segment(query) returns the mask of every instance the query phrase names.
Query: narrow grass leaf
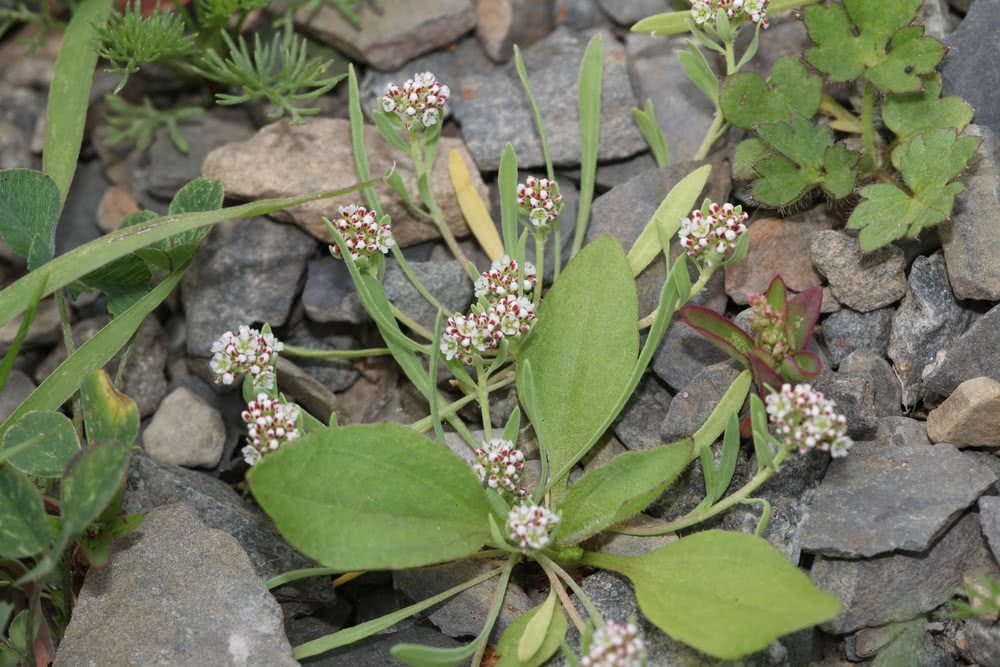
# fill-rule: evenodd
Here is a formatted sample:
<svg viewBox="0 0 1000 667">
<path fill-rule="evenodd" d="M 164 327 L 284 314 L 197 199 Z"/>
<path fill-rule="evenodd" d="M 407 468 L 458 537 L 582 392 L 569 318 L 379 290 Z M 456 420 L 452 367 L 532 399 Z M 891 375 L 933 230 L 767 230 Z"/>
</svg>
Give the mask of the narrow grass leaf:
<svg viewBox="0 0 1000 667">
<path fill-rule="evenodd" d="M 360 96 L 357 75 L 353 63 L 348 63 L 348 79 L 349 101 L 348 105 L 353 151 L 357 176 L 360 180 L 365 181 L 370 178 L 370 171 L 364 137 L 364 119 L 360 104 Z M 371 186 L 363 188 L 362 192 L 369 209 L 376 211 L 377 217 L 381 218 L 383 213 L 374 190 Z"/>
<path fill-rule="evenodd" d="M 596 34 L 589 42 L 582 59 L 579 78 L 578 99 L 581 145 L 580 179 L 578 214 L 572 250 L 573 255 L 577 254 L 581 249 L 589 220 L 594 191 L 599 143 L 603 68 L 603 51 L 601 34 Z"/>
<path fill-rule="evenodd" d="M 523 264 L 523 257 L 518 255 L 517 228 L 518 223 L 517 184 L 518 175 L 516 154 L 512 145 L 508 141 L 501 158 L 498 176 L 498 187 L 500 192 L 501 214 L 501 224 L 505 254 L 517 260 L 519 264 Z"/>
</svg>

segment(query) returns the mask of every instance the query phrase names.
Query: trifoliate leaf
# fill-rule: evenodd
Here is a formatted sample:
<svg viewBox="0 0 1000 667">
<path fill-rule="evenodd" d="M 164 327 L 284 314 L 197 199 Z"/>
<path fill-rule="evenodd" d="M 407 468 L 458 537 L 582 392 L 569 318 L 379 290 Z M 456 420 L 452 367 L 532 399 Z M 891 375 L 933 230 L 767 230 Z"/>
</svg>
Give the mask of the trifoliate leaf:
<svg viewBox="0 0 1000 667">
<path fill-rule="evenodd" d="M 849 81 L 864 74 L 869 82 L 884 92 L 906 93 L 922 90 L 920 75 L 932 72 L 944 56 L 945 46 L 937 40 L 925 36 L 921 26 L 908 26 L 924 0 L 894 0 L 890 2 L 873 2 L 869 0 L 844 0 L 843 5 L 812 6 L 806 9 L 804 17 L 809 36 L 818 46 L 806 49 L 805 59 L 817 69 L 826 74 L 831 81 Z"/>
<path fill-rule="evenodd" d="M 790 120 L 792 110 L 796 111 L 807 117 L 812 117 L 819 108 L 822 95 L 822 79 L 816 75 L 809 75 L 805 64 L 797 57 L 787 56 L 780 59 L 774 64 L 769 81 L 765 81 L 759 74 L 748 72 L 738 73 L 726 78 L 722 86 L 720 100 L 726 119 L 734 126 L 751 130 L 755 124 Z"/>
<path fill-rule="evenodd" d="M 920 133 L 927 133 L 938 129 L 954 127 L 960 134 L 971 121 L 974 112 L 973 107 L 958 96 L 940 98 L 942 86 L 940 73 L 935 73 L 922 77 L 924 84 L 923 92 L 904 94 L 889 94 L 882 105 L 882 117 L 887 127 L 896 134 L 896 145 L 891 154 L 892 164 L 898 171 L 905 148 L 914 137 Z"/>
<path fill-rule="evenodd" d="M 858 240 L 863 250 L 871 251 L 905 235 L 914 238 L 926 227 L 935 225 L 949 218 L 955 198 L 964 188 L 961 183 L 951 182 L 963 169 L 978 148 L 981 138 L 971 136 L 958 138 L 955 130 L 950 128 L 918 135 L 907 146 L 900 161 L 901 172 L 905 183 L 913 194 L 908 194 L 896 185 L 877 184 L 866 187 L 860 193 L 865 200 L 854 211 L 849 220 L 849 228 L 862 230 Z"/>
</svg>

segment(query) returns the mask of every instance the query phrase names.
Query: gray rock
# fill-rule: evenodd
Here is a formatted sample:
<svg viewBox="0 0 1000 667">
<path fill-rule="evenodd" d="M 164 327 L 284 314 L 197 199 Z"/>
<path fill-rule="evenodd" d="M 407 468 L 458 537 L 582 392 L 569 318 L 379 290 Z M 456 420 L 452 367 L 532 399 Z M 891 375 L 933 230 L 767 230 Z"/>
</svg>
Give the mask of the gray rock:
<svg viewBox="0 0 1000 667">
<path fill-rule="evenodd" d="M 943 349 L 939 349 L 932 363 L 924 367 L 921 397 L 925 404 L 935 405 L 945 399 L 964 381 L 977 377 L 987 377 L 1000 381 L 1000 356 L 992 354 L 984 354 L 983 350 L 993 350 L 1000 346 L 1000 306 L 996 306 L 975 320 L 967 330 Z"/>
<path fill-rule="evenodd" d="M 572 30 L 579 31 L 597 27 L 611 27 L 610 21 L 599 5 L 599 0 L 555 0 L 552 9 L 553 22 L 557 25 L 562 25 Z"/>
<path fill-rule="evenodd" d="M 905 262 L 904 253 L 893 245 L 868 253 L 863 253 L 857 239 L 839 231 L 827 230 L 812 234 L 810 249 L 813 262 L 819 272 L 827 278 L 834 295 L 841 304 L 860 312 L 869 312 L 894 303 L 906 295 Z"/>
<path fill-rule="evenodd" d="M 822 331 L 833 366 L 839 366 L 844 358 L 856 350 L 870 351 L 880 358 L 885 355 L 888 346 L 893 308 L 884 308 L 864 313 L 844 308 L 823 320 Z"/>
<path fill-rule="evenodd" d="M 382 667 L 400 664 L 390 653 L 392 647 L 402 643 L 426 645 L 438 648 L 458 648 L 462 643 L 446 636 L 433 628 L 421 626 L 410 618 L 390 629 L 380 632 L 367 638 L 302 661 L 307 667 Z M 333 633 L 339 629 L 329 625 L 314 617 L 307 617 L 306 623 L 295 622 L 295 630 L 289 629 L 289 640 L 295 645 Z M 387 609 L 385 613 L 390 613 L 396 609 Z"/>
<path fill-rule="evenodd" d="M 352 364 L 350 359 L 293 357 L 285 355 L 294 359 L 295 365 L 299 367 L 329 390 L 335 392 L 344 391 L 350 387 L 359 375 L 358 369 Z M 342 350 L 357 349 L 359 344 L 353 339 L 346 336 L 333 336 L 320 340 L 307 336 L 295 336 L 284 341 L 288 344 L 310 349 L 327 350 Z"/>
<path fill-rule="evenodd" d="M 601 7 L 618 25 L 629 26 L 648 16 L 669 11 L 667 2 L 663 0 L 598 0 Z"/>
<path fill-rule="evenodd" d="M 332 390 L 285 356 L 279 356 L 276 368 L 278 383 L 283 393 L 323 423 L 328 423 L 331 411 L 335 413 L 338 409 L 338 400 Z"/>
<path fill-rule="evenodd" d="M 507 62 L 513 55 L 513 48 L 515 44 L 522 50 L 541 40 L 551 32 L 554 26 L 550 2 L 531 0 L 480 0 L 477 10 L 476 35 L 491 58 L 498 62 Z"/>
<path fill-rule="evenodd" d="M 986 126 L 970 125 L 964 134 L 983 137 L 983 143 L 977 155 L 973 157 L 961 179 L 966 188 L 956 199 L 951 218 L 938 228 L 947 264 L 949 279 L 957 299 L 1000 300 L 1000 255 L 989 250 L 1000 245 L 1000 229 L 995 225 L 985 225 L 981 222 L 1000 206 L 1000 194 L 996 185 L 1000 178 L 1000 144 L 994 131 Z"/>
<path fill-rule="evenodd" d="M 706 365 L 711 365 L 729 360 L 731 356 L 716 347 L 703 336 L 681 320 L 680 315 L 675 313 L 672 322 L 655 354 L 652 365 L 655 373 L 671 387 L 680 388 L 687 386 Z"/>
<path fill-rule="evenodd" d="M 262 216 L 237 223 L 218 250 L 203 245 L 197 256 L 195 264 L 185 277 L 185 308 L 188 318 L 187 351 L 190 356 L 209 357 L 211 343 L 227 330 L 235 330 L 239 325 L 265 321 L 275 327 L 285 323 L 309 258 L 316 251 L 316 243 L 309 235 L 291 226 L 272 222 Z"/>
<path fill-rule="evenodd" d="M 694 158 L 713 120 L 714 106 L 708 98 L 687 76 L 679 65 L 676 50 L 686 48 L 683 36 L 656 37 L 654 42 L 644 35 L 630 35 L 625 38 L 631 52 L 629 62 L 629 75 L 632 79 L 638 108 L 644 108 L 647 99 L 653 101 L 655 118 L 667 141 L 672 161 L 686 161 Z"/>
<path fill-rule="evenodd" d="M 444 316 L 446 318 L 456 312 L 465 313 L 473 298 L 474 288 L 461 264 L 456 259 L 430 262 L 407 262 L 417 279 L 446 309 Z M 430 330 L 434 330 L 435 318 L 438 311 L 436 307 L 424 299 L 406 276 L 399 264 L 393 258 L 386 261 L 386 272 L 382 283 L 387 298 L 403 312 Z"/>
<path fill-rule="evenodd" d="M 214 109 L 183 124 L 180 129 L 190 145 L 189 153 L 181 153 L 170 140 L 165 128 L 159 128 L 149 148 L 149 194 L 160 199 L 170 200 L 185 184 L 201 175 L 202 163 L 210 151 L 231 142 L 244 141 L 253 136 L 255 131 L 246 113 Z"/>
<path fill-rule="evenodd" d="M 879 419 L 875 440 L 880 447 L 898 447 L 910 445 L 921 446 L 932 446 L 931 442 L 927 435 L 925 422 L 903 416 L 887 416 Z"/>
<path fill-rule="evenodd" d="M 741 367 L 734 359 L 717 363 L 705 368 L 687 385 L 674 396 L 662 425 L 660 435 L 665 442 L 673 442 L 693 435 L 706 421 L 723 395 L 741 372 Z"/>
<path fill-rule="evenodd" d="M 968 8 L 968 13 L 957 29 L 943 40 L 950 51 L 940 66 L 944 84 L 943 95 L 959 95 L 976 109 L 976 124 L 988 126 L 995 132 L 1000 132 L 1000 83 L 997 79 L 992 64 L 1000 60 L 1000 43 L 991 38 L 1000 30 L 1000 0 L 977 0 Z"/>
<path fill-rule="evenodd" d="M 882 665 L 918 665 L 922 667 L 954 667 L 955 659 L 943 648 L 937 646 L 933 638 L 926 628 L 927 622 L 922 618 L 918 618 L 906 625 L 903 631 L 878 653 L 875 664 Z"/>
<path fill-rule="evenodd" d="M 978 503 L 979 509 L 979 519 L 983 534 L 986 538 L 989 544 L 995 558 L 1000 562 L 1000 496 L 981 496 Z"/>
<path fill-rule="evenodd" d="M 22 351 L 35 347 L 48 346 L 62 341 L 61 328 L 61 322 L 57 306 L 54 298 L 48 298 L 40 303 L 22 346 Z M 11 319 L 0 327 L 0 352 L 5 354 L 16 337 L 23 321 L 23 313 Z"/>
<path fill-rule="evenodd" d="M 809 490 L 803 499 L 789 497 L 768 495 L 767 500 L 770 504 L 771 514 L 767 527 L 762 536 L 784 555 L 794 564 L 798 565 L 801 553 L 801 541 L 804 524 L 809 514 L 809 503 L 814 492 Z M 722 529 L 754 534 L 760 521 L 761 509 L 759 504 L 739 504 L 728 510 L 723 516 Z M 761 493 L 755 493 L 753 497 L 761 497 Z M 789 474 L 784 469 L 778 474 Z"/>
<path fill-rule="evenodd" d="M 927 417 L 927 435 L 934 443 L 947 442 L 960 448 L 969 447 L 991 447 L 995 449 L 1000 446 L 1000 385 L 997 381 L 984 377 L 969 379 L 959 385 L 955 390 L 942 404 L 930 411 Z"/>
<path fill-rule="evenodd" d="M 352 60 L 367 63 L 380 70 L 395 70 L 414 57 L 451 43 L 475 26 L 475 9 L 472 0 L 405 0 L 393 6 L 378 10 L 372 3 L 359 3 L 360 28 L 351 23 L 334 6 L 323 4 L 314 10 L 300 6 L 295 14 L 296 27 L 350 56 Z M 271 10 L 281 11 L 283 7 L 272 5 Z"/>
<path fill-rule="evenodd" d="M 297 664 L 283 629 L 281 608 L 255 573 L 247 555 L 230 535 L 206 527 L 191 508 L 179 503 L 150 512 L 136 531 L 118 542 L 109 567 L 89 570 L 54 664 L 60 666 L 92 664 L 151 664 L 292 666 Z"/>
<path fill-rule="evenodd" d="M 167 383 L 164 371 L 166 366 L 167 352 L 163 329 L 156 316 L 147 316 L 140 327 L 133 347 L 128 358 L 122 382 L 121 390 L 136 402 L 140 417 L 147 417 L 154 413 L 167 392 Z M 117 371 L 119 355 L 114 358 L 107 366 L 109 372 Z"/>
<path fill-rule="evenodd" d="M 342 261 L 327 255 L 308 261 L 305 284 L 302 299 L 306 314 L 312 321 L 321 323 L 336 322 L 359 324 L 372 321 L 355 289 L 346 266 Z"/>
<path fill-rule="evenodd" d="M 673 534 L 650 536 L 638 536 L 607 532 L 602 532 L 588 540 L 588 549 L 611 555 L 626 556 L 637 556 L 652 552 L 677 540 L 677 536 Z M 629 526 L 639 526 L 655 524 L 657 520 L 647 514 L 641 513 L 627 522 Z"/>
<path fill-rule="evenodd" d="M 159 506 L 179 501 L 193 508 L 203 522 L 210 527 L 231 534 L 247 553 L 259 578 L 265 581 L 279 574 L 295 569 L 314 567 L 315 563 L 298 553 L 277 532 L 272 521 L 252 503 L 242 498 L 230 485 L 203 473 L 157 462 L 141 454 L 133 454 L 130 461 L 122 513 L 149 512 Z M 332 603 L 336 598 L 327 582 L 304 581 L 277 589 L 276 594 L 279 599 L 302 599 Z"/>
<path fill-rule="evenodd" d="M 852 451 L 847 457 L 832 462 L 812 504 L 802 541 L 805 550 L 830 556 L 851 558 L 869 557 L 894 551 L 923 552 L 944 532 L 958 514 L 970 505 L 998 479 L 993 472 L 978 465 L 949 444 L 931 446 L 917 445 Z"/>
<path fill-rule="evenodd" d="M 820 626 L 825 632 L 840 634 L 854 631 L 862 627 L 879 625 L 892 621 L 906 620 L 937 607 L 952 596 L 966 574 L 980 572 L 996 577 L 1000 572 L 981 534 L 977 519 L 973 514 L 967 514 L 954 524 L 927 551 L 914 555 L 895 554 L 860 560 L 845 560 L 817 557 L 810 574 L 814 583 L 840 600 L 844 608 L 837 618 Z"/>
<path fill-rule="evenodd" d="M 22 131 L 11 123 L 0 119 L 0 169 L 31 169 L 35 165 L 30 148 L 31 135 Z"/>
<path fill-rule="evenodd" d="M 699 458 L 690 463 L 665 492 L 644 511 L 649 515 L 669 521 L 682 517 L 695 508 L 707 496 L 702 465 Z M 745 450 L 741 449 L 738 455 L 735 470 L 729 488 L 733 490 L 739 489 L 752 477 L 754 470 Z M 722 450 L 721 440 L 712 445 L 713 458 L 717 468 L 721 458 Z M 704 527 L 717 527 L 713 522 Z"/>
<path fill-rule="evenodd" d="M 10 85 L 12 81 L 9 77 L 13 68 L 8 68 L 3 75 L 4 82 L 0 82 L 0 98 L 5 100 L 0 116 L 0 169 L 18 168 L 41 169 L 41 160 L 32 154 L 32 139 L 37 131 L 37 125 L 42 124 L 44 133 L 45 105 L 45 97 L 41 92 L 24 85 Z M 30 59 L 20 54 L 14 57 L 23 60 Z"/>
<path fill-rule="evenodd" d="M 847 418 L 847 433 L 852 439 L 863 440 L 873 437 L 877 427 L 878 416 L 875 409 L 874 396 L 874 383 L 871 376 L 863 372 L 842 371 L 835 373 L 824 373 L 817 377 L 813 384 L 816 390 L 822 392 L 825 397 L 836 404 L 836 411 Z"/>
<path fill-rule="evenodd" d="M 965 647 L 972 659 L 979 665 L 995 665 L 1000 664 L 1000 625 L 989 625 L 978 619 L 967 619 L 964 625 Z"/>
<path fill-rule="evenodd" d="M 55 233 L 55 255 L 59 256 L 84 244 L 99 238 L 102 234 L 97 222 L 97 211 L 102 196 L 108 185 L 103 170 L 103 166 L 97 159 L 89 162 L 79 162 Z"/>
<path fill-rule="evenodd" d="M 912 404 L 916 394 L 916 384 L 925 366 L 933 361 L 938 351 L 949 347 L 973 322 L 974 313 L 964 308 L 955 300 L 948 281 L 944 259 L 940 252 L 930 257 L 917 257 L 911 269 L 907 294 L 894 315 L 889 347 L 887 353 L 903 386 L 903 401 L 906 406 Z"/>
<path fill-rule="evenodd" d="M 925 0 L 918 12 L 914 24 L 925 26 L 925 35 L 941 40 L 952 32 L 952 23 L 947 0 Z"/>
<path fill-rule="evenodd" d="M 4 422 L 37 387 L 28 374 L 16 368 L 11 370 L 0 394 L 0 423 Z"/>
<path fill-rule="evenodd" d="M 614 427 L 615 434 L 628 449 L 635 451 L 652 449 L 663 444 L 659 436 L 659 428 L 662 423 L 664 414 L 668 411 L 671 399 L 670 393 L 657 382 L 651 375 L 647 374 L 641 381 L 621 413 Z"/>
<path fill-rule="evenodd" d="M 847 639 L 845 643 L 845 648 L 850 656 L 852 642 L 854 657 L 848 659 L 857 660 L 872 657 L 900 634 L 908 627 L 909 623 L 905 622 L 899 622 L 871 628 L 863 628 Z"/>
<path fill-rule="evenodd" d="M 865 350 L 856 350 L 840 363 L 840 371 L 847 373 L 858 373 L 871 377 L 873 388 L 873 402 L 876 416 L 881 417 L 893 416 L 901 414 L 901 390 L 897 379 L 890 364 L 883 358 Z"/>
<path fill-rule="evenodd" d="M 464 591 L 453 597 L 431 608 L 429 618 L 446 636 L 455 637 L 477 635 L 483 628 L 493 599 L 497 583 L 495 579 L 490 579 Z M 394 587 L 414 600 L 422 600 L 469 580 L 490 570 L 493 566 L 478 560 L 464 560 L 423 568 L 393 571 Z M 534 606 L 518 585 L 512 582 L 508 587 L 498 619 L 491 634 L 492 641 L 496 641 L 507 625 Z"/>
<path fill-rule="evenodd" d="M 455 112 L 463 127 L 463 137 L 480 170 L 497 170 L 506 142 L 512 141 L 521 168 L 540 167 L 544 161 L 531 110 L 513 66 L 509 65 L 484 75 L 470 75 L 463 80 L 463 103 Z M 523 52 L 526 68 L 545 128 L 553 162 L 560 165 L 579 165 L 581 149 L 576 90 L 580 64 L 588 40 L 560 27 L 548 37 Z M 631 109 L 637 105 L 625 69 L 625 52 L 610 33 L 603 33 L 604 70 L 601 96 L 602 108 L 600 134 L 607 139 L 601 142 L 598 157 L 603 160 L 627 157 L 646 149 L 646 145 L 631 116 Z"/>
<path fill-rule="evenodd" d="M 220 413 L 187 388 L 178 388 L 164 399 L 142 437 L 145 451 L 150 457 L 162 463 L 185 466 L 214 468 L 219 462 L 226 439 L 225 425 Z"/>
</svg>

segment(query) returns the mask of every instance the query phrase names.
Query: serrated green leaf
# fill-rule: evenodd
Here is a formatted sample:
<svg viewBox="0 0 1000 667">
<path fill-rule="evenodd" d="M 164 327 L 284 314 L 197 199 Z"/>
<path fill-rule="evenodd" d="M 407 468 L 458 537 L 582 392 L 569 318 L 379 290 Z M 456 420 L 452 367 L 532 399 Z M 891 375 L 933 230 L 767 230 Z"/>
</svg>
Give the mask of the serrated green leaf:
<svg viewBox="0 0 1000 667">
<path fill-rule="evenodd" d="M 945 54 L 945 48 L 939 41 L 923 36 L 923 28 L 918 26 L 905 27 L 912 21 L 923 0 L 895 0 L 891 2 L 872 2 L 868 0 L 844 0 L 843 7 L 834 3 L 823 7 L 810 7 L 805 10 L 804 19 L 809 36 L 817 45 L 806 50 L 806 60 L 833 81 L 850 81 L 864 74 L 869 81 L 884 92 L 914 92 L 921 88 L 920 75 L 933 71 Z"/>
<path fill-rule="evenodd" d="M 14 252 L 28 261 L 29 270 L 35 270 L 53 258 L 55 247 L 55 230 L 61 207 L 59 188 L 53 180 L 41 172 L 28 169 L 10 169 L 0 172 L 0 236 Z"/>
<path fill-rule="evenodd" d="M 551 611 L 550 619 L 545 625 L 542 640 L 536 650 L 527 658 L 519 659 L 518 650 L 527 627 L 535 621 L 542 610 L 542 605 L 531 609 L 520 616 L 508 625 L 497 643 L 496 652 L 499 658 L 493 667 L 540 667 L 554 655 L 567 631 L 568 623 L 561 606 L 556 603 Z M 549 604 L 551 597 L 543 604 Z"/>
<path fill-rule="evenodd" d="M 224 200 L 223 186 L 219 181 L 203 177 L 199 177 L 186 184 L 176 193 L 169 206 L 169 215 L 179 215 L 187 213 L 216 211 L 221 208 Z M 209 226 L 177 234 L 169 240 L 174 247 L 190 243 L 199 243 L 210 230 Z"/>
<path fill-rule="evenodd" d="M 754 199 L 766 205 L 775 208 L 792 204 L 799 200 L 803 195 L 814 187 L 818 177 L 816 170 L 807 172 L 791 161 L 779 155 L 773 155 L 754 164 L 754 168 L 761 178 L 754 182 Z"/>
<path fill-rule="evenodd" d="M 0 465 L 0 553 L 3 557 L 22 558 L 35 556 L 50 544 L 49 529 L 41 497 L 35 487 L 21 474 L 8 465 Z"/>
<path fill-rule="evenodd" d="M 940 98 L 942 88 L 941 75 L 936 72 L 923 77 L 924 88 L 922 92 L 906 94 L 889 94 L 881 107 L 883 122 L 896 136 L 895 147 L 891 154 L 892 164 L 898 171 L 905 148 L 914 137 L 921 133 L 928 133 L 938 129 L 952 127 L 961 133 L 972 119 L 975 110 L 964 100 L 956 96 Z"/>
<path fill-rule="evenodd" d="M 253 494 L 287 540 L 300 551 L 323 565 L 345 570 L 415 567 L 468 556 L 490 540 L 488 525 L 489 503 L 477 477 L 466 463 L 444 447 L 403 426 L 389 423 L 372 425 L 353 425 L 313 432 L 275 452 L 250 469 L 248 480 Z"/>
<path fill-rule="evenodd" d="M 757 137 L 752 137 L 741 142 L 738 146 L 734 157 L 733 168 L 733 177 L 740 180 L 750 180 L 756 178 L 758 174 L 753 167 L 754 164 L 766 158 L 771 154 L 771 150 L 766 143 Z"/>
<path fill-rule="evenodd" d="M 800 167 L 810 170 L 806 172 L 816 179 L 823 162 L 825 150 L 833 144 L 833 133 L 827 128 L 820 128 L 802 115 L 793 114 L 790 123 L 781 122 L 760 124 L 755 127 L 761 139 L 778 152 Z"/>
<path fill-rule="evenodd" d="M 69 461 L 80 449 L 80 443 L 72 423 L 66 416 L 58 412 L 44 411 L 33 411 L 25 414 L 3 434 L 2 451 L 8 451 L 26 445 L 30 440 L 38 443 L 20 453 L 10 457 L 9 464 L 23 473 L 43 478 L 58 478 L 62 476 Z"/>
<path fill-rule="evenodd" d="M 962 184 L 952 181 L 964 168 L 969 159 L 974 155 L 981 141 L 979 137 L 958 137 L 955 129 L 941 129 L 926 135 L 920 134 L 910 142 L 900 161 L 904 182 L 913 194 L 908 194 L 896 186 L 888 184 L 874 184 L 863 189 L 860 194 L 865 200 L 854 211 L 849 219 L 849 228 L 861 230 L 859 241 L 863 250 L 871 251 L 905 235 L 914 239 L 924 228 L 938 224 L 949 217 L 956 197 L 964 188 Z"/>
<path fill-rule="evenodd" d="M 125 446 L 130 446 L 137 438 L 139 427 L 139 416 L 135 401 L 115 388 L 108 375 L 102 368 L 89 373 L 81 387 L 81 392 L 87 439 L 91 444 L 111 440 Z"/>
<path fill-rule="evenodd" d="M 844 144 L 837 144 L 827 148 L 824 153 L 823 176 L 820 186 L 832 199 L 842 199 L 853 191 L 857 176 L 857 166 L 861 156 L 859 152 L 848 150 Z"/>
<path fill-rule="evenodd" d="M 756 124 L 790 120 L 792 110 L 810 118 L 817 112 L 822 98 L 822 79 L 816 75 L 809 75 L 805 64 L 796 56 L 784 56 L 773 65 L 769 83 L 757 73 L 743 72 L 727 77 L 722 84 L 720 102 L 726 118 L 733 126 L 751 130 Z"/>
<path fill-rule="evenodd" d="M 619 572 L 632 579 L 639 605 L 646 617 L 668 635 L 716 658 L 734 660 L 763 649 L 780 636 L 830 620 L 840 612 L 838 599 L 816 587 L 804 573 L 764 539 L 738 532 L 709 530 L 690 535 L 649 554 L 633 557 L 586 553 L 583 563 Z"/>
<path fill-rule="evenodd" d="M 562 546 L 576 544 L 609 526 L 631 518 L 640 512 L 664 492 L 693 458 L 691 440 L 648 450 L 623 453 L 607 464 L 590 471 L 571 487 L 561 508 L 562 515 L 555 537 Z"/>
</svg>

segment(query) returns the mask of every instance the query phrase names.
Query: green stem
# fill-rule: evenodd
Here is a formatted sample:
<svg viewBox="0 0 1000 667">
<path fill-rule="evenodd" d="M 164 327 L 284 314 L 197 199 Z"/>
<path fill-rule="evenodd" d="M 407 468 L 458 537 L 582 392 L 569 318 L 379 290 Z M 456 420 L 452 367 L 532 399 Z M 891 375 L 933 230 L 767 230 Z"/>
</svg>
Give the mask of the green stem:
<svg viewBox="0 0 1000 667">
<path fill-rule="evenodd" d="M 282 351 L 290 355 L 304 358 L 327 359 L 343 359 L 364 357 L 391 354 L 391 350 L 386 347 L 376 348 L 341 350 L 322 350 L 306 348 L 287 344 L 285 344 Z"/>
<path fill-rule="evenodd" d="M 544 259 L 545 241 L 541 234 L 534 234 L 536 261 L 536 271 L 537 281 L 533 295 L 532 301 L 533 305 L 537 308 L 541 298 L 544 276 Z"/>
<path fill-rule="evenodd" d="M 484 652 L 487 645 L 489 636 L 501 610 L 503 601 L 512 570 L 520 559 L 520 555 L 514 554 L 506 561 L 494 594 L 494 598 L 486 622 L 482 631 L 475 641 L 480 643 L 470 663 L 472 667 L 479 667 Z"/>
<path fill-rule="evenodd" d="M 389 303 L 391 310 L 396 319 L 427 340 L 433 342 L 433 333 L 425 327 L 414 320 L 404 313 L 394 304 Z"/>
<path fill-rule="evenodd" d="M 565 611 L 581 634 L 585 631 L 585 623 L 576 608 L 570 600 L 565 588 L 552 569 L 542 568 L 549 579 L 552 590 L 555 591 Z"/>
<path fill-rule="evenodd" d="M 725 51 L 724 52 L 726 64 L 726 75 L 731 76 L 736 73 L 735 46 L 733 38 L 724 42 Z"/>
<path fill-rule="evenodd" d="M 552 571 L 561 579 L 562 579 L 578 598 L 590 617 L 596 627 L 600 627 L 604 625 L 604 620 L 602 616 L 582 589 L 570 575 L 552 560 L 541 553 L 536 553 L 535 558 L 543 567 Z"/>
<path fill-rule="evenodd" d="M 557 281 L 560 274 L 561 264 L 561 236 L 559 220 L 558 217 L 554 224 L 553 236 L 554 242 L 554 267 L 553 284 Z M 540 288 L 543 280 L 542 276 L 539 276 L 539 288 Z"/>
<path fill-rule="evenodd" d="M 724 132 L 727 129 L 721 107 L 717 105 L 712 124 L 706 133 L 702 143 L 695 155 L 692 160 L 704 160 L 710 151 L 714 143 Z"/>
<path fill-rule="evenodd" d="M 469 394 L 457 400 L 445 407 L 440 409 L 439 414 L 441 418 L 447 418 L 457 413 L 461 408 L 470 403 L 477 398 L 475 394 Z M 498 376 L 498 380 L 487 386 L 487 391 L 493 391 L 508 385 L 514 381 L 515 377 L 512 372 L 506 371 Z M 422 433 L 432 428 L 433 423 L 430 415 L 411 424 L 410 428 L 418 432 Z"/>
<path fill-rule="evenodd" d="M 424 298 L 447 318 L 453 312 L 444 307 L 433 295 L 428 292 L 412 271 L 405 257 L 397 244 L 393 244 L 391 247 L 392 252 L 404 273 L 418 292 Z"/>
<path fill-rule="evenodd" d="M 64 342 L 67 352 L 67 357 L 72 356 L 75 351 L 75 344 L 73 338 L 68 310 L 63 289 L 58 289 L 55 293 L 58 307 Z M 79 437 L 83 438 L 83 413 L 81 393 L 78 389 L 73 396 L 73 423 Z"/>
<path fill-rule="evenodd" d="M 492 438 L 492 425 L 490 413 L 489 396 L 489 390 L 487 385 L 488 375 L 484 370 L 481 362 L 477 361 L 475 365 L 477 376 L 477 394 L 476 398 L 480 405 L 483 423 L 484 435 L 484 441 L 489 442 Z"/>
<path fill-rule="evenodd" d="M 117 368 L 113 385 L 115 389 L 120 390 L 130 354 L 132 350 L 139 333 L 138 328 L 128 340 L 122 351 Z"/>
<path fill-rule="evenodd" d="M 698 279 L 692 286 L 688 299 L 683 304 L 679 299 L 674 309 L 675 311 L 696 296 L 704 287 L 715 271 L 707 271 L 700 274 Z M 656 309 L 637 323 L 640 330 L 651 326 L 657 315 L 659 309 L 659 305 Z"/>
<path fill-rule="evenodd" d="M 874 128 L 874 105 L 875 91 L 874 87 L 871 83 L 866 81 L 863 101 L 861 122 L 862 130 L 862 143 L 864 158 L 863 163 L 867 163 L 868 167 L 872 172 L 877 167 Z"/>
<path fill-rule="evenodd" d="M 623 534 L 642 536 L 660 535 L 673 532 L 699 523 L 717 515 L 735 505 L 744 501 L 776 472 L 782 461 L 789 455 L 790 449 L 786 447 L 782 447 L 773 460 L 771 464 L 759 471 L 744 487 L 709 507 L 701 510 L 696 510 L 673 521 L 638 527 L 614 527 L 607 529 L 611 532 Z"/>
</svg>

